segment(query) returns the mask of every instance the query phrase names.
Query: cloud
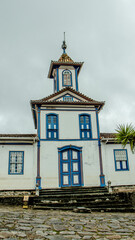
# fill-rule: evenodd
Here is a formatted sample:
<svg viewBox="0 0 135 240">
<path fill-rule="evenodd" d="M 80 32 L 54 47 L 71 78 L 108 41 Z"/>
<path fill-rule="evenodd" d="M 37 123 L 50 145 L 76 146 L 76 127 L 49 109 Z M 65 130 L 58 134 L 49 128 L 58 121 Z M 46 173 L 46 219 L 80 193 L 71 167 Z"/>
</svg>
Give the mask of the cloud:
<svg viewBox="0 0 135 240">
<path fill-rule="evenodd" d="M 0 107 L 1 111 L 0 116 L 0 133 L 17 132 L 25 133 L 28 132 L 35 132 L 29 102 L 30 99 L 39 99 L 48 95 L 53 92 L 53 81 L 47 78 L 50 62 L 52 60 L 58 60 L 62 52 L 61 47 L 64 30 L 66 33 L 67 51 L 73 60 L 85 62 L 79 77 L 79 90 L 90 97 L 97 100 L 104 100 L 106 103 L 104 108 L 100 114 L 100 127 L 101 131 L 108 132 L 114 131 L 116 124 L 124 122 L 132 122 L 135 126 L 134 98 L 135 80 L 134 82 L 135 70 L 135 27 L 135 2 L 131 0 L 113 0 L 109 1 L 105 0 L 98 0 L 94 1 L 88 0 L 83 1 L 79 0 L 69 1 L 58 0 L 56 1 L 42 0 L 38 1 L 34 0 L 11 0 L 1 1 L 0 2 L 0 13 L 1 17 L 0 26 L 0 51 L 1 55 L 0 60 Z"/>
</svg>

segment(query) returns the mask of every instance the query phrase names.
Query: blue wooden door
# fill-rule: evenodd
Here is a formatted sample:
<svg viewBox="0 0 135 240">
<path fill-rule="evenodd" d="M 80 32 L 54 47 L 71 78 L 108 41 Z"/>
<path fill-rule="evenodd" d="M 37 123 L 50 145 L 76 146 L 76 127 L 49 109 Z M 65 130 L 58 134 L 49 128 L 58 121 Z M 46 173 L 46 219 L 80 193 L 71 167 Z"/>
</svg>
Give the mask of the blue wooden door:
<svg viewBox="0 0 135 240">
<path fill-rule="evenodd" d="M 82 185 L 81 180 L 81 171 L 80 156 L 80 152 L 74 149 L 69 148 L 61 152 L 60 157 L 60 170 L 61 186 L 64 187 L 76 186 L 80 186 Z"/>
</svg>

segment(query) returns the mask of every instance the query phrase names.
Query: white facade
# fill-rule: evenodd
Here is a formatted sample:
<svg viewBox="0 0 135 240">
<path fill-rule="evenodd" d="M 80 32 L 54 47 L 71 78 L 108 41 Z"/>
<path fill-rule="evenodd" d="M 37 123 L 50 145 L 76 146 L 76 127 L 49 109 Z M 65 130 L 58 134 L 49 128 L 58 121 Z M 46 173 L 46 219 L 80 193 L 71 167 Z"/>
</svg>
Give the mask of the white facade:
<svg viewBox="0 0 135 240">
<path fill-rule="evenodd" d="M 0 141 L 0 190 L 24 189 L 34 189 L 35 187 L 36 167 L 36 153 L 37 149 L 36 148 L 36 144 L 33 143 L 32 139 L 29 140 L 31 141 L 26 143 L 26 139 L 30 139 L 28 137 L 24 139 L 20 141 L 20 137 L 16 136 L 16 137 L 11 136 L 10 138 L 6 136 L 1 136 L 2 141 Z M 11 153 L 12 152 L 23 152 L 24 154 L 24 165 L 23 174 L 16 174 L 18 173 L 13 174 L 9 174 L 10 165 L 9 162 L 9 153 Z M 15 139 L 16 138 L 15 142 L 13 139 Z"/>
<path fill-rule="evenodd" d="M 42 107 L 41 110 L 41 120 L 40 118 L 41 126 L 41 130 L 42 128 L 41 135 L 41 139 L 46 139 L 46 131 L 47 133 L 46 124 L 46 115 L 51 113 L 59 115 L 58 116 L 59 134 L 59 139 L 73 139 L 80 140 L 79 117 L 80 114 L 89 114 L 91 117 L 92 135 L 93 138 L 97 138 L 96 116 L 95 111 L 95 110 L 86 108 L 85 112 L 80 108 L 78 109 L 69 107 L 60 109 L 58 108 L 52 109 L 54 110 L 48 110 L 44 108 L 46 107 Z"/>
<path fill-rule="evenodd" d="M 111 181 L 112 186 L 127 185 L 135 185 L 135 156 L 131 151 L 129 144 L 127 145 L 125 149 L 127 152 L 128 162 L 129 170 L 122 170 L 116 171 L 115 167 L 114 150 L 123 150 L 123 148 L 121 144 L 107 144 L 103 143 L 102 146 L 102 152 L 103 160 L 104 170 L 106 177 L 106 182 Z"/>
<path fill-rule="evenodd" d="M 42 188 L 55 188 L 59 187 L 59 174 L 58 153 L 58 148 L 69 145 L 69 142 L 65 141 L 60 141 L 55 143 L 53 142 L 43 142 L 41 145 L 41 166 L 42 166 L 41 171 L 42 181 L 41 179 L 42 184 Z M 73 146 L 82 147 L 83 154 L 82 159 L 83 164 L 82 168 L 83 176 L 83 180 L 84 186 L 100 186 L 100 181 L 99 177 L 100 173 L 99 164 L 99 160 L 98 151 L 93 152 L 95 151 L 94 150 L 98 149 L 97 142 L 90 142 L 92 143 L 79 141 L 80 142 L 73 141 L 71 142 L 70 142 Z M 50 159 L 50 162 L 46 161 L 46 159 Z"/>
<path fill-rule="evenodd" d="M 135 185 L 135 162 L 134 155 L 131 151 L 129 145 L 123 150 L 121 145 L 115 143 L 113 134 L 100 134 L 98 116 L 105 102 L 98 102 L 80 93 L 78 87 L 78 78 L 79 72 L 83 63 L 77 63 L 72 61 L 65 52 L 57 62 L 51 62 L 48 78 L 54 78 L 54 94 L 43 99 L 30 101 L 33 113 L 34 123 L 37 130 L 37 135 L 28 134 L 24 135 L 0 134 L 0 190 L 18 190 L 35 189 L 37 183 L 40 188 L 52 188 L 82 186 L 105 186 L 109 180 L 113 186 L 124 185 Z"/>
</svg>

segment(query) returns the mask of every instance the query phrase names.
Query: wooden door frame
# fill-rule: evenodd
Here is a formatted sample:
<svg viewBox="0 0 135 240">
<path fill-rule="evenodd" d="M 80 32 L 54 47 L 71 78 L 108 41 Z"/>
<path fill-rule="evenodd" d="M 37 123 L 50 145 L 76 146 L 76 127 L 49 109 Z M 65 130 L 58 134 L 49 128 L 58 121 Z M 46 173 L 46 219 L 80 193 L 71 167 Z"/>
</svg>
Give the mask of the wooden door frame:
<svg viewBox="0 0 135 240">
<path fill-rule="evenodd" d="M 83 183 L 83 173 L 82 158 L 82 147 L 80 147 L 72 145 L 67 145 L 65 146 L 64 146 L 60 148 L 58 148 L 58 164 L 59 174 L 58 172 L 59 176 L 59 187 L 72 187 L 77 186 L 79 185 L 73 185 L 73 186 L 70 184 L 72 186 L 66 185 L 62 185 L 62 165 L 61 163 L 62 159 L 61 161 L 62 152 L 71 150 L 74 150 L 79 152 L 80 160 L 80 184 L 79 186 L 81 186 L 85 185 Z"/>
</svg>

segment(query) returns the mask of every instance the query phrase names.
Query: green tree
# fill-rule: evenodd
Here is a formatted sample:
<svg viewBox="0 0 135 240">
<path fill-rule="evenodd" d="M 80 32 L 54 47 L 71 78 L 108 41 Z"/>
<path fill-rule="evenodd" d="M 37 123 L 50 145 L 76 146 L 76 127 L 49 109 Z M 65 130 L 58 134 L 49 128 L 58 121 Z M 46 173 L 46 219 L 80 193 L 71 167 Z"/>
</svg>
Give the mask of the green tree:
<svg viewBox="0 0 135 240">
<path fill-rule="evenodd" d="M 124 148 L 125 148 L 126 144 L 129 143 L 130 145 L 131 151 L 134 152 L 135 148 L 135 128 L 131 125 L 133 124 L 129 124 L 123 125 L 125 124 L 121 124 L 117 126 L 116 133 L 117 131 L 116 135 L 116 139 L 115 137 L 117 143 L 121 143 Z"/>
</svg>

